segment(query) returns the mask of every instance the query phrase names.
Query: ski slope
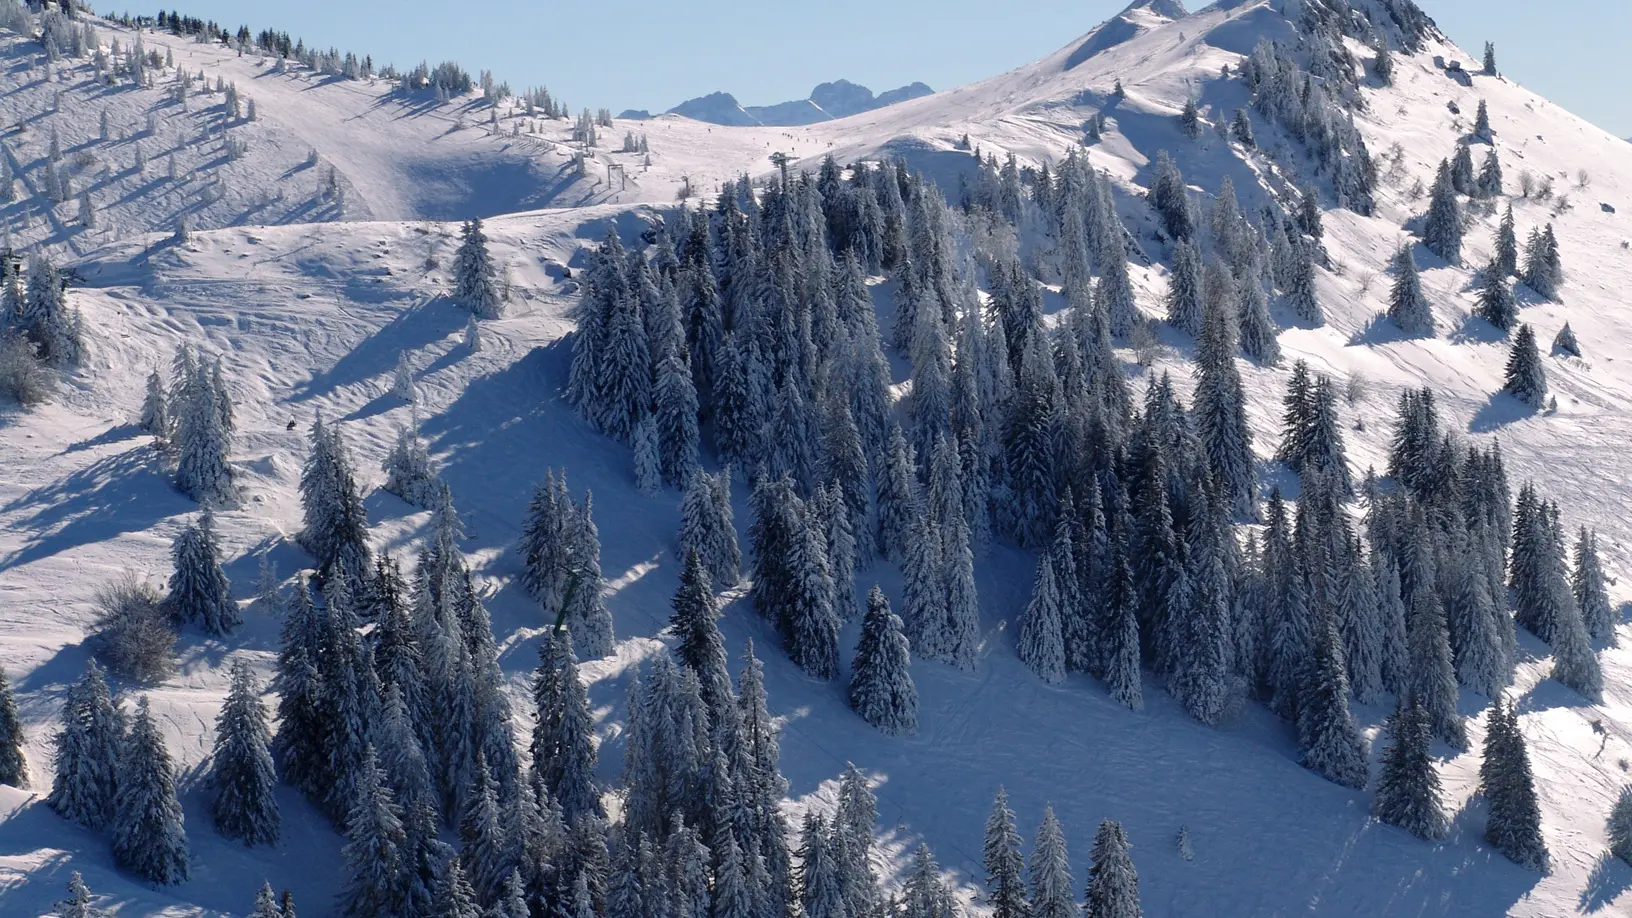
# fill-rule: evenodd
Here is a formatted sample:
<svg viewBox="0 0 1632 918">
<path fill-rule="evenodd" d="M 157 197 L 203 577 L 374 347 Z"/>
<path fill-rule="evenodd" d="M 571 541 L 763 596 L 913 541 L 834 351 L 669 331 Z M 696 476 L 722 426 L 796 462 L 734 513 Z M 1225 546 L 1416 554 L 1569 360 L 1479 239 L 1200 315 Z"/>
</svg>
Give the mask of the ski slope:
<svg viewBox="0 0 1632 918">
<path fill-rule="evenodd" d="M 1158 149 L 1169 149 L 1203 201 L 1230 175 L 1248 213 L 1289 184 L 1281 165 L 1218 140 L 1184 141 L 1173 117 L 1192 92 L 1211 118 L 1245 104 L 1245 89 L 1218 75 L 1263 37 L 1292 35 L 1267 3 L 1246 1 L 1172 21 L 1145 7 L 1123 15 L 1125 38 L 1068 67 L 1090 34 L 1041 61 L 974 85 L 803 129 L 728 128 L 667 116 L 605 128 L 587 178 L 556 186 L 566 154 L 509 135 L 515 114 L 490 136 L 484 110 L 413 110 L 368 84 L 330 83 L 170 36 L 143 36 L 188 68 L 236 82 L 259 106 L 247 157 L 212 167 L 229 194 L 198 213 L 201 230 L 185 245 L 169 239 L 168 222 L 188 205 L 182 191 L 159 188 L 105 209 L 106 233 L 32 236 L 69 247 L 85 285 L 71 294 L 90 331 L 89 359 L 54 405 L 0 418 L 0 651 L 23 712 L 36 795 L 49 787 L 49 746 L 66 686 L 83 670 L 95 589 L 127 569 L 164 579 L 170 540 L 197 508 L 172 488 L 134 426 L 146 375 L 186 342 L 223 356 L 240 426 L 233 458 L 246 484 L 244 505 L 217 518 L 235 594 L 248 601 L 259 553 L 269 547 L 286 576 L 310 563 L 282 539 L 299 528 L 298 476 L 314 411 L 338 425 L 370 485 L 409 407 L 389 394 L 398 353 L 407 352 L 422 396 L 418 415 L 468 529 L 464 548 L 490 608 L 516 710 L 523 713 L 543 617 L 516 582 L 515 542 L 531 487 L 552 466 L 593 492 L 619 649 L 583 667 L 601 739 L 601 777 L 620 773 L 625 691 L 640 659 L 659 651 L 674 585 L 678 494 L 639 495 L 625 448 L 593 433 L 560 402 L 574 289 L 561 271 L 613 226 L 631 241 L 688 180 L 703 195 L 734 174 L 768 172 L 770 151 L 815 160 L 898 154 L 952 184 L 972 163 L 959 137 L 1031 164 L 1060 160 L 1120 77 L 1127 90 L 1091 159 L 1123 188 L 1122 214 L 1154 261 L 1163 257 L 1147 207 L 1133 197 Z M 809 681 L 784 658 L 772 631 L 732 592 L 722 624 L 735 667 L 749 637 L 764 660 L 793 808 L 831 800 L 833 783 L 850 760 L 877 780 L 883 850 L 892 865 L 921 838 L 974 896 L 980 882 L 980 830 L 997 785 L 1006 786 L 1027 838 L 1050 802 L 1066 828 L 1080 887 L 1098 820 L 1122 819 L 1133 842 L 1147 915 L 1551 915 L 1632 913 L 1632 868 L 1607 857 L 1603 821 L 1632 765 L 1632 648 L 1604 649 L 1605 702 L 1593 706 L 1546 677 L 1547 648 L 1525 635 L 1515 687 L 1555 868 L 1545 877 L 1521 870 L 1483 843 L 1483 802 L 1474 801 L 1483 698 L 1463 693 L 1474 751 L 1440 763 L 1454 826 L 1446 842 L 1428 844 L 1369 818 L 1370 794 L 1338 788 L 1299 766 L 1290 731 L 1257 705 L 1217 730 L 1194 723 L 1152 682 L 1143 713 L 1125 711 L 1083 676 L 1045 687 L 1015 658 L 1013 630 L 1033 573 L 1027 555 L 1001 546 L 978 563 L 984 645 L 975 673 L 916 661 L 921 730 L 914 738 L 886 739 L 846 709 L 841 684 Z M 1632 148 L 1504 78 L 1451 79 L 1433 60 L 1472 58 L 1436 41 L 1420 55 L 1398 57 L 1395 87 L 1372 91 L 1358 122 L 1376 159 L 1401 145 L 1373 218 L 1329 210 L 1325 242 L 1336 268 L 1318 279 L 1329 324 L 1305 329 L 1278 312 L 1287 367 L 1242 367 L 1266 482 L 1289 361 L 1364 380 L 1362 397 L 1343 407 L 1351 460 L 1381 467 L 1398 390 L 1431 384 L 1447 422 L 1470 438 L 1499 437 L 1514 485 L 1530 477 L 1563 508 L 1565 527 L 1596 526 L 1611 578 L 1632 570 L 1632 327 L 1620 283 L 1632 268 Z M 178 675 L 148 692 L 182 776 L 195 876 L 175 889 L 151 890 L 113 869 L 104 839 L 67 824 L 27 792 L 0 788 L 0 915 L 42 915 L 76 869 L 121 917 L 245 914 L 261 881 L 292 889 L 304 914 L 328 915 L 339 882 L 339 839 L 297 793 L 281 788 L 286 838 L 275 848 L 247 850 L 214 835 L 202 775 L 231 660 L 243 658 L 269 676 L 278 624 L 254 612 L 230 640 L 182 634 Z M 1460 268 L 1418 252 L 1440 335 L 1407 341 L 1372 323 L 1386 296 L 1385 262 L 1427 199 L 1410 195 L 1468 129 L 1479 98 L 1487 101 L 1511 194 L 1522 171 L 1555 178 L 1553 201 L 1513 200 L 1520 231 L 1554 220 L 1568 276 L 1560 303 L 1523 303 L 1543 345 L 1569 320 L 1585 357 L 1546 359 L 1557 413 L 1530 415 L 1497 391 L 1508 349 L 1492 328 L 1470 317 L 1472 267 L 1486 259 L 1498 214 L 1475 220 Z M 462 347 L 465 315 L 446 299 L 458 217 L 483 214 L 513 296 L 505 319 L 483 324 L 480 352 Z M 344 212 L 235 217 L 233 197 L 304 161 L 311 146 L 344 177 Z M 377 490 L 367 500 L 376 547 L 406 554 L 425 532 L 426 515 Z M 97 99 L 71 83 L 59 120 L 64 143 L 96 133 Z M 44 109 L 49 89 L 18 84 L 0 96 L 7 126 Z M 122 89 L 103 103 L 137 125 L 160 92 Z M 1188 387 L 1187 342 L 1172 334 L 1154 365 Z M 1164 269 L 1135 268 L 1142 308 L 1158 315 Z M 610 152 L 626 128 L 649 134 L 653 165 Z M 899 596 L 899 575 L 881 561 L 856 580 Z M 42 129 L 6 142 L 23 163 L 43 155 Z M 595 189 L 596 170 L 623 157 L 628 184 Z M 180 139 L 203 105 L 166 114 L 165 131 Z M 310 170 L 286 177 L 286 202 L 316 187 Z M 1196 858 L 1181 859 L 1174 838 L 1187 826 Z M 1369 735 L 1387 712 L 1355 708 Z M 14 60 L 30 52 L 11 39 L 2 50 Z"/>
</svg>

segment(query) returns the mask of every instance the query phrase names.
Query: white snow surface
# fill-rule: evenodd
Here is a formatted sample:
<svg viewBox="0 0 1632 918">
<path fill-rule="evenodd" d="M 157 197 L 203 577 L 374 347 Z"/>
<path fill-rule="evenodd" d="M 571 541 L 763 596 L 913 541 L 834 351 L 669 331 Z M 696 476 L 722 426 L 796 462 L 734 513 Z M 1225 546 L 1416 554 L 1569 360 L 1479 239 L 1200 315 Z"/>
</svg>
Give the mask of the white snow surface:
<svg viewBox="0 0 1632 918">
<path fill-rule="evenodd" d="M 186 67 L 233 80 L 259 107 L 245 159 L 231 164 L 193 143 L 207 96 L 184 115 L 157 90 L 105 90 L 65 73 L 63 113 L 41 116 L 53 87 L 20 66 L 40 49 L 8 38 L 1 108 L 8 148 L 27 176 L 57 122 L 67 151 L 94 135 L 104 105 L 132 135 L 153 105 L 162 115 L 145 179 L 122 174 L 131 154 L 97 142 L 88 147 L 115 172 L 99 186 L 108 229 L 81 232 L 13 218 L 14 236 L 53 245 L 85 278 L 71 294 L 89 329 L 89 358 L 54 405 L 0 418 L 0 647 L 25 720 L 34 793 L 0 788 L 0 916 L 45 914 L 75 869 L 120 917 L 246 914 L 262 881 L 292 889 L 303 914 L 332 914 L 341 840 L 295 792 L 282 788 L 285 837 L 276 847 L 246 849 L 213 833 L 203 775 L 231 660 L 246 659 L 268 678 L 279 624 L 257 613 L 229 640 L 183 632 L 178 675 L 145 691 L 181 771 L 194 878 L 177 888 L 151 889 L 114 869 L 105 839 L 67 824 L 42 804 L 64 689 L 84 669 L 95 588 L 128 569 L 162 581 L 170 540 L 197 508 L 173 489 L 134 427 L 146 374 L 186 342 L 223 357 L 240 427 L 233 457 L 247 490 L 242 508 L 217 515 L 235 594 L 248 603 L 260 551 L 270 548 L 286 577 L 311 561 L 282 539 L 300 526 L 296 484 L 314 411 L 336 420 L 371 488 L 408 407 L 389 393 L 399 352 L 416 367 L 422 429 L 452 488 L 526 731 L 526 685 L 545 618 L 519 587 L 513 548 L 531 488 L 548 467 L 567 468 L 573 490 L 592 489 L 618 638 L 616 655 L 583 664 L 601 740 L 601 777 L 620 773 L 625 690 L 642 657 L 664 651 L 679 494 L 639 495 L 625 448 L 593 433 L 562 404 L 572 286 L 551 263 L 572 265 L 613 224 L 630 240 L 686 179 L 703 195 L 738 172 L 763 173 L 775 149 L 814 161 L 898 154 L 954 188 L 971 161 L 958 138 L 1033 164 L 1060 159 L 1120 76 L 1127 90 L 1091 160 L 1133 193 L 1158 149 L 1170 149 L 1200 197 L 1231 175 L 1248 211 L 1288 186 L 1278 168 L 1214 137 L 1183 141 L 1172 117 L 1189 94 L 1212 119 L 1247 102 L 1240 82 L 1219 77 L 1262 37 L 1291 37 L 1267 0 L 1249 0 L 1170 21 L 1140 6 L 1123 15 L 1135 33 L 1067 69 L 1086 36 L 1043 60 L 980 83 L 804 129 L 729 128 L 668 116 L 606 128 L 585 180 L 568 178 L 562 121 L 539 137 L 490 136 L 480 105 L 403 103 L 385 86 L 273 73 L 267 62 L 163 35 L 143 37 Z M 1290 731 L 1257 705 L 1218 729 L 1197 725 L 1153 683 L 1143 713 L 1127 712 L 1084 676 L 1045 687 L 1016 660 L 1014 626 L 1030 585 L 1030 560 L 1004 547 L 979 561 L 984 645 L 975 673 L 915 661 L 922 730 L 912 738 L 884 738 L 846 709 L 842 684 L 809 681 L 788 662 L 740 592 L 728 593 L 723 625 L 735 667 L 747 637 L 764 657 L 793 808 L 831 801 L 836 777 L 852 761 L 877 781 L 886 867 L 924 839 L 972 897 L 979 887 L 981 827 L 997 785 L 1005 785 L 1027 835 L 1050 802 L 1066 827 L 1079 889 L 1098 820 L 1121 819 L 1133 842 L 1146 914 L 1154 916 L 1632 914 L 1632 869 L 1607 856 L 1604 820 L 1632 762 L 1632 632 L 1622 626 L 1623 648 L 1602 650 L 1606 700 L 1594 706 L 1546 677 L 1548 648 L 1524 635 L 1515 693 L 1534 766 L 1554 872 L 1542 877 L 1511 864 L 1483 842 L 1484 804 L 1474 799 L 1484 699 L 1463 693 L 1475 752 L 1438 751 L 1454 828 L 1446 842 L 1425 843 L 1369 817 L 1370 794 L 1338 787 L 1299 767 Z M 1453 82 L 1433 61 L 1471 56 L 1433 41 L 1422 54 L 1399 57 L 1395 87 L 1373 91 L 1357 121 L 1379 161 L 1398 142 L 1401 163 L 1384 184 L 1376 218 L 1329 211 L 1325 243 L 1340 271 L 1319 276 L 1330 324 L 1284 330 L 1282 348 L 1323 372 L 1364 378 L 1363 395 L 1345 409 L 1352 460 L 1381 467 L 1398 390 L 1431 384 L 1448 421 L 1470 439 L 1500 438 L 1514 485 L 1530 477 L 1563 508 L 1566 527 L 1596 526 L 1611 578 L 1632 573 L 1632 326 L 1622 291 L 1632 267 L 1632 148 L 1505 78 Z M 1383 266 L 1426 200 L 1409 195 L 1466 132 L 1479 98 L 1487 102 L 1511 193 L 1522 170 L 1555 179 L 1553 201 L 1513 199 L 1520 231 L 1553 219 L 1568 275 L 1560 303 L 1523 303 L 1544 344 L 1569 320 L 1586 356 L 1545 360 L 1558 411 L 1534 416 L 1498 395 L 1507 345 L 1470 313 L 1472 272 L 1420 256 L 1440 335 L 1408 341 L 1372 325 L 1389 283 Z M 461 347 L 466 316 L 447 300 L 457 219 L 480 214 L 511 289 L 506 318 L 484 323 L 479 354 Z M 1287 370 L 1243 366 L 1258 451 L 1267 483 Z M 407 553 L 423 534 L 427 517 L 377 489 L 367 500 L 376 548 Z M 342 175 L 345 209 L 313 206 L 314 170 L 300 169 L 310 148 Z M 1467 238 L 1465 265 L 1484 262 L 1498 215 L 1478 216 Z M 1152 258 L 1160 255 L 1144 205 L 1128 195 L 1120 206 Z M 1141 306 L 1157 313 L 1163 269 L 1135 266 Z M 626 128 L 650 135 L 652 167 L 614 149 Z M 1184 342 L 1174 335 L 1155 366 L 1188 381 Z M 899 575 L 881 561 L 856 581 L 898 595 Z M 176 145 L 192 177 L 172 187 L 160 151 Z M 202 230 L 179 246 L 167 231 L 190 208 Z M 1385 710 L 1360 707 L 1355 712 L 1373 737 Z M 626 164 L 627 185 L 606 187 L 608 162 Z M 222 199 L 197 207 L 198 184 L 223 186 Z M 1173 839 L 1188 825 L 1195 859 L 1182 858 Z M 283 202 L 256 210 L 257 194 L 283 190 Z"/>
</svg>

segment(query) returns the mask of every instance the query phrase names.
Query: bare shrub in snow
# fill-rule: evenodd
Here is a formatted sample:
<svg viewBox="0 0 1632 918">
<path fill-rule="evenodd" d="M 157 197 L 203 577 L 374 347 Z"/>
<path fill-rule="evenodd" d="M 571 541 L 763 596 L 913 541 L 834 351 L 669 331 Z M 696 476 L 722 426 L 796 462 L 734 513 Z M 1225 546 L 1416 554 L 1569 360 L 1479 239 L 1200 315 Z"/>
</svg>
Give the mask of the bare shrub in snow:
<svg viewBox="0 0 1632 918">
<path fill-rule="evenodd" d="M 162 606 L 162 597 L 154 586 L 132 573 L 126 573 L 118 580 L 101 588 L 96 595 L 98 611 L 94 629 L 95 654 L 113 672 L 127 678 L 143 682 L 162 681 L 174 672 L 174 647 L 177 636 L 169 614 Z"/>
<path fill-rule="evenodd" d="M 26 408 L 46 402 L 55 394 L 58 382 L 57 375 L 39 360 L 35 347 L 25 336 L 13 332 L 0 336 L 0 395 Z"/>
</svg>

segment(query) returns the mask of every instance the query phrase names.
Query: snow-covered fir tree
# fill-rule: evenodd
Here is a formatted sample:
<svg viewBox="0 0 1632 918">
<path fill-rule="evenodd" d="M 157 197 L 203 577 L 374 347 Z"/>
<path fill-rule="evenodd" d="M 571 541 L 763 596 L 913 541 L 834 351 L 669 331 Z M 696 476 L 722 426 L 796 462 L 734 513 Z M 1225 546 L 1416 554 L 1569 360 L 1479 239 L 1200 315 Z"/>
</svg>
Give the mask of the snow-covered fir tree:
<svg viewBox="0 0 1632 918">
<path fill-rule="evenodd" d="M 1541 833 L 1541 816 L 1528 756 L 1514 707 L 1500 696 L 1493 700 L 1488 716 L 1480 774 L 1480 784 L 1490 808 L 1485 837 L 1495 848 L 1517 864 L 1535 871 L 1546 872 L 1549 860 L 1547 848 Z"/>
<path fill-rule="evenodd" d="M 167 440 L 172 432 L 172 420 L 166 391 L 160 371 L 156 367 L 147 378 L 145 394 L 138 425 L 142 432 L 152 435 L 160 442 Z"/>
<path fill-rule="evenodd" d="M 1571 588 L 1584 624 L 1593 639 L 1616 647 L 1617 641 L 1615 627 L 1618 617 L 1608 598 L 1605 585 L 1607 580 L 1600 561 L 1597 545 L 1597 533 L 1582 527 L 1574 551 L 1574 562 L 1571 573 Z"/>
<path fill-rule="evenodd" d="M 1547 395 L 1546 376 L 1533 329 L 1529 324 L 1522 324 L 1519 328 L 1510 351 L 1505 370 L 1503 391 L 1507 392 L 1526 404 L 1540 409 L 1545 403 Z"/>
<path fill-rule="evenodd" d="M 1582 350 L 1575 334 L 1570 324 L 1566 322 L 1554 338 L 1552 349 L 1555 355 L 1561 354 L 1578 358 L 1582 357 Z"/>
<path fill-rule="evenodd" d="M 1383 756 L 1373 803 L 1374 813 L 1381 822 L 1401 827 L 1426 840 L 1436 840 L 1444 837 L 1450 827 L 1442 806 L 1440 780 L 1434 768 L 1430 747 L 1432 737 L 1428 715 L 1416 701 L 1408 700 L 1391 715 L 1385 727 L 1390 739 Z"/>
<path fill-rule="evenodd" d="M 145 696 L 140 699 L 119 767 L 117 801 L 110 828 L 113 856 L 120 867 L 156 885 L 175 885 L 186 880 L 190 873 L 188 840 L 182 810 L 176 794 L 172 763 Z"/>
<path fill-rule="evenodd" d="M 413 370 L 406 351 L 401 351 L 393 373 L 392 395 L 412 405 L 417 404 L 419 399 L 419 391 L 413 375 Z"/>
<path fill-rule="evenodd" d="M 216 722 L 216 738 L 211 760 L 212 816 L 217 830 L 226 837 L 237 839 L 247 845 L 274 844 L 280 835 L 281 819 L 275 795 L 276 775 L 270 751 L 270 732 L 267 725 L 265 708 L 259 696 L 260 688 L 246 661 L 238 660 L 233 664 L 231 688 Z"/>
<path fill-rule="evenodd" d="M 1121 823 L 1108 819 L 1102 822 L 1096 834 L 1091 853 L 1092 863 L 1084 908 L 1085 918 L 1140 918 L 1142 911 L 1139 897 L 1137 872 L 1129 852 L 1131 847 Z"/>
<path fill-rule="evenodd" d="M 1516 274 L 1518 266 L 1518 248 L 1514 215 L 1512 205 L 1508 204 L 1499 225 L 1494 245 L 1492 260 L 1501 277 L 1505 279 Z"/>
<path fill-rule="evenodd" d="M 433 509 L 441 493 L 442 485 L 438 463 L 430 456 L 427 446 L 418 433 L 416 418 L 406 425 L 399 426 L 395 442 L 382 467 L 387 477 L 384 487 L 386 491 L 421 509 Z"/>
<path fill-rule="evenodd" d="M 1298 726 L 1302 761 L 1305 766 L 1338 784 L 1362 790 L 1368 781 L 1368 759 L 1366 746 L 1349 709 L 1348 700 L 1349 690 L 1340 641 L 1335 622 L 1328 621 L 1322 633 L 1317 636 L 1309 674 L 1305 681 L 1305 693 L 1298 708 Z"/>
<path fill-rule="evenodd" d="M 532 739 L 532 752 L 535 770 L 542 788 L 561 809 L 565 819 L 570 823 L 601 812 L 599 794 L 594 781 L 596 755 L 593 737 L 593 724 L 584 687 L 579 678 L 571 634 L 551 633 L 540 648 L 540 663 L 533 690 L 537 719 Z"/>
<path fill-rule="evenodd" d="M 480 218 L 474 218 L 461 226 L 461 243 L 456 256 L 454 270 L 454 299 L 477 318 L 490 319 L 501 317 L 505 307 L 497 284 L 497 271 L 488 249 L 487 239 Z"/>
<path fill-rule="evenodd" d="M 1202 322 L 1202 275 L 1203 267 L 1200 253 L 1193 242 L 1187 239 L 1180 241 L 1175 248 L 1167 295 L 1167 321 L 1173 326 L 1194 336 L 1200 334 Z"/>
<path fill-rule="evenodd" d="M 656 366 L 654 398 L 656 409 L 659 461 L 663 482 L 673 487 L 685 487 L 698 469 L 698 395 L 694 387 L 692 371 L 677 351 L 669 351 Z"/>
<path fill-rule="evenodd" d="M 367 532 L 368 522 L 352 463 L 339 430 L 330 428 L 319 414 L 312 425 L 310 452 L 302 470 L 300 486 L 304 525 L 296 539 L 316 556 L 318 573 L 327 582 L 338 576 L 344 578 L 354 593 L 365 579 L 372 564 Z"/>
<path fill-rule="evenodd" d="M 1632 865 L 1632 785 L 1627 785 L 1622 787 L 1607 822 L 1607 831 L 1611 853 L 1627 864 Z"/>
<path fill-rule="evenodd" d="M 1414 256 L 1409 246 L 1402 246 L 1395 256 L 1393 266 L 1395 276 L 1390 295 L 1387 313 L 1389 318 L 1406 334 L 1414 336 L 1431 336 L 1434 332 L 1434 322 L 1431 309 L 1422 290 L 1420 278 Z"/>
<path fill-rule="evenodd" d="M 346 865 L 346 877 L 340 896 L 339 911 L 347 918 L 371 918 L 399 913 L 402 900 L 402 888 L 398 875 L 402 868 L 402 848 L 406 838 L 402 823 L 402 811 L 393 799 L 378 765 L 373 748 L 369 746 L 365 750 L 358 773 L 354 799 L 346 823 L 346 843 L 342 852 Z"/>
<path fill-rule="evenodd" d="M 29 787 L 29 771 L 25 754 L 23 749 L 25 740 L 19 715 L 4 668 L 0 666 L 0 784 L 21 788 Z"/>
<path fill-rule="evenodd" d="M 1024 874 L 1025 865 L 1020 850 L 1021 840 L 1016 827 L 1014 813 L 1009 809 L 1006 791 L 1000 786 L 993 803 L 993 807 L 985 825 L 983 847 L 983 863 L 986 875 L 987 903 L 992 909 L 993 918 L 1025 918 L 1029 913 Z"/>
<path fill-rule="evenodd" d="M 1510 331 L 1518 321 L 1518 304 L 1513 289 L 1495 261 L 1480 272 L 1475 314 L 1504 331 Z"/>
<path fill-rule="evenodd" d="M 108 914 L 105 910 L 92 906 L 93 895 L 84 882 L 82 875 L 78 870 L 71 873 L 66 889 L 67 895 L 64 899 L 55 902 L 53 915 L 57 918 L 104 918 Z"/>
<path fill-rule="evenodd" d="M 218 636 L 229 634 L 242 624 L 241 613 L 231 594 L 231 587 L 221 566 L 212 514 L 207 509 L 196 524 L 190 524 L 173 542 L 171 551 L 173 568 L 165 601 L 173 616 L 182 622 L 200 627 L 210 634 Z"/>
<path fill-rule="evenodd" d="M 172 400 L 175 445 L 177 454 L 176 481 L 178 487 L 203 505 L 231 505 L 237 498 L 234 470 L 228 461 L 233 433 L 230 421 L 230 396 L 219 384 L 219 379 L 203 361 L 193 362 L 190 358 L 183 363 Z"/>
<path fill-rule="evenodd" d="M 1522 281 L 1545 300 L 1556 300 L 1563 277 L 1557 242 L 1552 225 L 1548 224 L 1545 229 L 1533 229 L 1526 242 Z"/>
<path fill-rule="evenodd" d="M 1046 683 L 1055 683 L 1062 681 L 1065 675 L 1065 662 L 1060 593 L 1052 558 L 1045 554 L 1039 562 L 1032 593 L 1021 623 L 1019 641 L 1019 654 L 1022 661 Z"/>
<path fill-rule="evenodd" d="M 656 416 L 650 412 L 644 412 L 632 429 L 631 444 L 635 487 L 644 495 L 653 496 L 661 490 L 662 482 L 660 450 Z"/>
<path fill-rule="evenodd" d="M 887 599 L 878 587 L 874 586 L 869 594 L 867 610 L 853 663 L 849 695 L 851 705 L 863 719 L 882 731 L 893 735 L 910 734 L 917 730 L 918 695 L 911 674 L 908 641 L 902 633 L 902 622 L 891 610 Z"/>
<path fill-rule="evenodd" d="M 55 781 L 45 802 L 59 814 L 90 829 L 102 829 L 113 821 L 119 790 L 121 763 L 126 761 L 126 733 L 124 715 L 113 699 L 101 668 L 93 660 L 85 673 L 68 691 L 63 714 L 64 725 L 53 740 Z"/>
<path fill-rule="evenodd" d="M 1050 806 L 1045 805 L 1043 817 L 1034 837 L 1030 866 L 1030 914 L 1036 918 L 1074 918 L 1078 912 L 1074 895 L 1075 882 L 1069 864 L 1069 855 L 1063 829 Z"/>
</svg>

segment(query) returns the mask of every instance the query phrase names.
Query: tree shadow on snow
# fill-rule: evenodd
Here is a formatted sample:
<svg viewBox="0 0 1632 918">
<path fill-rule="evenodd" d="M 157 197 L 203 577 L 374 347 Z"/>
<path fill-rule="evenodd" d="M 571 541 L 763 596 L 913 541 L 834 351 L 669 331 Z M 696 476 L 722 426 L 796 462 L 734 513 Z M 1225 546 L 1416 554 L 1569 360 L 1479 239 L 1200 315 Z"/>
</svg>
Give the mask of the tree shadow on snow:
<svg viewBox="0 0 1632 918">
<path fill-rule="evenodd" d="M 1507 340 L 1508 334 L 1486 320 L 1471 313 L 1464 317 L 1460 324 L 1450 333 L 1448 340 L 1454 343 L 1470 343 L 1491 344 Z"/>
<path fill-rule="evenodd" d="M 1632 868 L 1606 851 L 1600 854 L 1579 897 L 1578 910 L 1587 913 L 1599 912 L 1609 905 L 1632 885 Z"/>
<path fill-rule="evenodd" d="M 157 468 L 152 451 L 145 444 L 100 459 L 54 483 L 31 490 L 6 507 L 7 512 L 35 508 L 33 514 L 19 524 L 19 528 L 36 533 L 25 547 L 0 562 L 0 571 L 18 567 L 84 544 L 104 541 L 128 532 L 147 530 L 166 517 L 195 510 L 197 506 L 174 489 L 168 477 Z"/>
<path fill-rule="evenodd" d="M 400 352 L 420 349 L 463 329 L 465 313 L 443 298 L 436 298 L 418 306 L 405 309 L 390 322 L 362 341 L 328 370 L 316 375 L 293 394 L 288 401 L 298 403 L 328 395 L 338 388 L 359 383 L 387 373 L 395 368 Z"/>
<path fill-rule="evenodd" d="M 1528 418 L 1538 413 L 1536 408 L 1521 401 L 1507 392 L 1497 392 L 1492 395 L 1484 406 L 1477 411 L 1468 426 L 1471 433 L 1489 433 L 1509 424 Z"/>
<path fill-rule="evenodd" d="M 1347 343 L 1351 346 L 1372 346 L 1381 344 L 1414 340 L 1425 336 L 1408 334 L 1397 325 L 1384 313 L 1378 313 L 1350 337 Z"/>
</svg>

